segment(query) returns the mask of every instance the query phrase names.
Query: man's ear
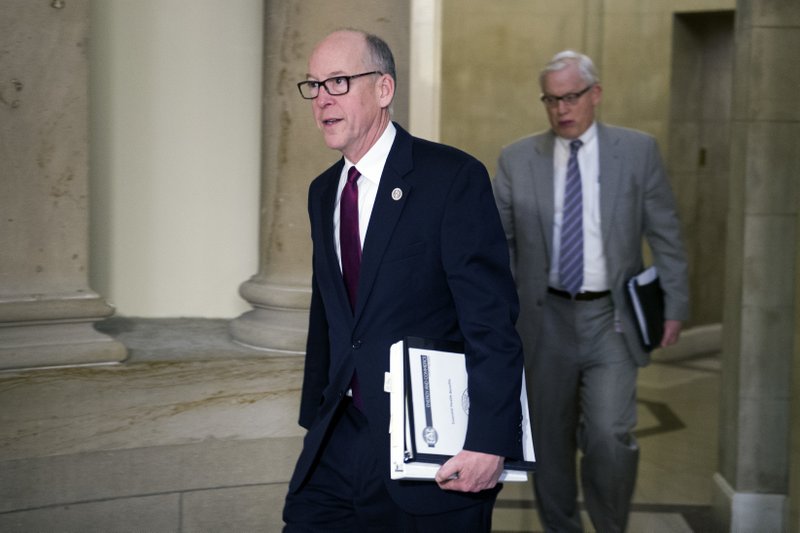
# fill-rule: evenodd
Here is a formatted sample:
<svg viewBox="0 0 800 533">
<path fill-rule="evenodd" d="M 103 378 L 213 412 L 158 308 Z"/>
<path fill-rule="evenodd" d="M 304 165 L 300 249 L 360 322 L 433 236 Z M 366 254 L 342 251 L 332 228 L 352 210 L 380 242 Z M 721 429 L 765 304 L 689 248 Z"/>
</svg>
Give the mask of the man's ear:
<svg viewBox="0 0 800 533">
<path fill-rule="evenodd" d="M 389 74 L 383 74 L 377 84 L 378 97 L 382 107 L 388 107 L 391 103 L 393 99 L 395 90 L 395 81 Z"/>
<path fill-rule="evenodd" d="M 591 90 L 591 98 L 594 105 L 598 105 L 600 103 L 602 95 L 602 86 L 597 82 Z"/>
</svg>

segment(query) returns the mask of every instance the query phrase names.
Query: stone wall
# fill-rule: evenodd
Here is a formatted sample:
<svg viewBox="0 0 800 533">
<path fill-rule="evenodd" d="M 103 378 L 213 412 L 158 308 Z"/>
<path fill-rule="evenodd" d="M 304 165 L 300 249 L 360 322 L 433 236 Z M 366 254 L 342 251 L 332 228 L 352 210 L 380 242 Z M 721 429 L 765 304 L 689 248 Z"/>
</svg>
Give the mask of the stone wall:
<svg viewBox="0 0 800 533">
<path fill-rule="evenodd" d="M 676 85 L 675 77 L 685 81 L 692 73 L 674 71 L 675 61 L 686 53 L 687 45 L 681 38 L 679 16 L 706 13 L 713 25 L 718 16 L 731 21 L 734 0 L 661 0 L 645 2 L 630 0 L 583 1 L 507 0 L 499 3 L 476 0 L 443 0 L 442 114 L 441 121 L 442 141 L 459 147 L 479 157 L 493 175 L 501 148 L 525 135 L 550 127 L 539 97 L 538 72 L 553 54 L 568 48 L 588 54 L 596 63 L 604 90 L 597 118 L 609 123 L 643 130 L 658 138 L 678 201 L 690 262 L 693 298 L 691 326 L 719 323 L 722 319 L 722 286 L 721 257 L 725 256 L 724 236 L 727 195 L 728 127 L 718 123 L 729 119 L 730 83 L 719 93 L 702 94 L 694 84 Z M 719 86 L 729 79 L 732 66 L 732 27 L 726 43 L 702 43 L 709 78 Z M 688 115 L 693 113 L 695 123 L 704 120 L 715 134 L 701 138 L 684 126 Z M 710 154 L 702 169 L 697 161 L 700 151 Z M 708 115 L 720 110 L 724 113 L 708 119 Z"/>
</svg>

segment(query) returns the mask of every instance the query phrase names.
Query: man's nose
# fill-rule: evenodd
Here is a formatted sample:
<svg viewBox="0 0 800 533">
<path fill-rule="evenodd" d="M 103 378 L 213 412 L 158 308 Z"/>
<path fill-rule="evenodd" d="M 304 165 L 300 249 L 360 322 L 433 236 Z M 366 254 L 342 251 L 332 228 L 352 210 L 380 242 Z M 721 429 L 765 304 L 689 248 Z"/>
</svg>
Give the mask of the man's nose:
<svg viewBox="0 0 800 533">
<path fill-rule="evenodd" d="M 313 101 L 320 107 L 325 107 L 331 104 L 334 97 L 330 95 L 324 87 L 324 86 L 320 88 L 317 98 Z"/>
</svg>

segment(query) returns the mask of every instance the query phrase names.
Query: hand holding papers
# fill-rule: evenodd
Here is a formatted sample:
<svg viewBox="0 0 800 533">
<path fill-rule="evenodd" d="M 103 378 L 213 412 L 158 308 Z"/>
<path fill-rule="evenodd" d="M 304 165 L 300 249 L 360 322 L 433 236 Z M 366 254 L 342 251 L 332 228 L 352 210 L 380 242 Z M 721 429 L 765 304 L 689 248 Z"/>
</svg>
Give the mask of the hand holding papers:
<svg viewBox="0 0 800 533">
<path fill-rule="evenodd" d="M 408 338 L 392 346 L 390 352 L 390 375 L 388 382 L 391 411 L 390 443 L 391 479 L 420 479 L 433 480 L 441 464 L 462 450 L 466 434 L 469 410 L 466 364 L 463 349 L 459 344 L 416 338 Z M 523 382 L 520 401 L 523 409 L 523 443 L 524 461 L 508 462 L 499 481 L 527 481 L 527 470 L 533 469 L 535 459 L 530 428 L 526 390 Z"/>
</svg>

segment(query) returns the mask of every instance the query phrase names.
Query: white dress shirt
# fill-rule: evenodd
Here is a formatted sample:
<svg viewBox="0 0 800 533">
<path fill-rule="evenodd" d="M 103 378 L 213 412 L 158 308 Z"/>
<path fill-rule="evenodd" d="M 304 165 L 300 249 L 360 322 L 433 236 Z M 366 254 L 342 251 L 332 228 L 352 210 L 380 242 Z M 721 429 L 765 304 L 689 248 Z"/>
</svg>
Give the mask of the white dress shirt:
<svg viewBox="0 0 800 533">
<path fill-rule="evenodd" d="M 605 257 L 602 241 L 600 210 L 600 197 L 599 154 L 596 122 L 579 138 L 583 143 L 577 154 L 581 177 L 583 201 L 584 257 L 584 278 L 581 291 L 604 291 L 609 289 Z M 561 230 L 567 167 L 570 151 L 570 140 L 557 136 L 554 148 L 554 196 L 553 253 L 550 271 L 549 282 L 552 287 L 560 288 L 559 269 Z"/>
<path fill-rule="evenodd" d="M 383 170 L 396 135 L 396 129 L 391 121 L 377 141 L 355 165 L 362 176 L 357 179 L 358 193 L 359 227 L 360 240 L 362 248 L 365 238 Z M 341 193 L 347 181 L 348 170 L 355 164 L 346 158 L 344 164 L 337 189 L 336 202 L 333 217 L 333 224 L 335 248 L 341 269 L 341 252 L 339 232 L 340 220 L 340 203 Z"/>
</svg>

